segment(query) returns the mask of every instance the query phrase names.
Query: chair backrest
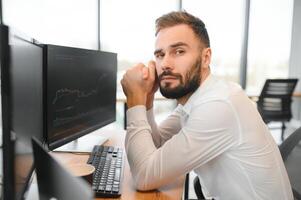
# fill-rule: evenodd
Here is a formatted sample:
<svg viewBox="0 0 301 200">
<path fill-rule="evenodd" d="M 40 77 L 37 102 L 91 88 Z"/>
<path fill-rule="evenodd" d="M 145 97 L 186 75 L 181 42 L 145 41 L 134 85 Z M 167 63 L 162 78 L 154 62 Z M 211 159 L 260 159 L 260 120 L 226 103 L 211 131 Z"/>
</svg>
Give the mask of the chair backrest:
<svg viewBox="0 0 301 200">
<path fill-rule="evenodd" d="M 288 120 L 291 118 L 291 98 L 294 90 L 297 83 L 298 79 L 267 79 L 262 90 L 257 103 L 259 111 L 265 121 L 274 120 L 276 119 L 283 120 L 283 119 Z"/>
<path fill-rule="evenodd" d="M 301 199 L 301 170 L 300 166 L 301 160 L 301 146 L 297 144 L 299 144 L 301 140 L 301 128 L 300 128 L 295 131 L 279 146 L 280 152 L 286 167 L 290 180 L 294 195 L 295 199 Z"/>
<path fill-rule="evenodd" d="M 282 98 L 291 97 L 296 85 L 298 81 L 298 79 L 267 79 L 262 90 L 259 98 Z"/>
</svg>

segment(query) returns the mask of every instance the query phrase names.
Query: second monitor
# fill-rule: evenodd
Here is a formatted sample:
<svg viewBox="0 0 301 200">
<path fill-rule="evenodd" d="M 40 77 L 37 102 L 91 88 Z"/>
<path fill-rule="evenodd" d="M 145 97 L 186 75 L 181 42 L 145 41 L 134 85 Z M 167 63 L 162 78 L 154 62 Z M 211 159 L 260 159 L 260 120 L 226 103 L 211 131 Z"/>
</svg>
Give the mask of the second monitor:
<svg viewBox="0 0 301 200">
<path fill-rule="evenodd" d="M 107 52 L 83 49 L 59 46 L 51 45 L 46 45 L 44 49 L 44 68 L 46 75 L 46 84 L 44 88 L 46 98 L 44 103 L 47 107 L 46 117 L 46 139 L 50 150 L 52 150 L 91 132 L 110 123 L 115 121 L 116 115 L 116 92 L 117 54 Z"/>
</svg>

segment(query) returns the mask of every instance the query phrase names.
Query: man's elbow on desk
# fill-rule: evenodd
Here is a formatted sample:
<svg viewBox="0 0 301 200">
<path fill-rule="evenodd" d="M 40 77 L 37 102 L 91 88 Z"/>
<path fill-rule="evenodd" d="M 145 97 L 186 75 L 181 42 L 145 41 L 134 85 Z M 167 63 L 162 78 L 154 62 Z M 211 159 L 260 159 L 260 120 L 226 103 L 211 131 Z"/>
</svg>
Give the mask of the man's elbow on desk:
<svg viewBox="0 0 301 200">
<path fill-rule="evenodd" d="M 145 172 L 136 172 L 132 171 L 132 176 L 134 184 L 135 189 L 139 191 L 148 191 L 153 189 L 155 188 L 150 188 L 145 177 Z"/>
<path fill-rule="evenodd" d="M 155 189 L 157 188 L 155 188 L 149 187 L 147 184 L 138 182 L 135 181 L 135 187 L 137 191 L 141 191 L 146 192 L 147 191 L 151 191 Z"/>
<path fill-rule="evenodd" d="M 135 188 L 139 191 L 150 191 L 159 188 L 161 184 L 156 180 L 155 179 L 150 177 L 146 174 L 146 170 L 140 170 L 140 172 L 136 173 L 132 173 L 133 178 L 135 186 Z"/>
<path fill-rule="evenodd" d="M 150 191 L 158 188 L 156 187 L 155 186 L 155 185 L 147 183 L 144 179 L 143 181 L 143 178 L 138 178 L 140 179 L 134 178 L 134 181 L 136 190 L 141 191 Z"/>
</svg>

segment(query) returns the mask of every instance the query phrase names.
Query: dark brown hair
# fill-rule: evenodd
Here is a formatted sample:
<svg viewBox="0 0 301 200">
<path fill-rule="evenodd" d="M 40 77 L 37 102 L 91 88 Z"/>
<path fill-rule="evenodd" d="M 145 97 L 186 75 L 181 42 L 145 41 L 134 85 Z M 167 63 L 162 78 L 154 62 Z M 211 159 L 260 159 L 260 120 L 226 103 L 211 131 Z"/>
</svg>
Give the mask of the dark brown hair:
<svg viewBox="0 0 301 200">
<path fill-rule="evenodd" d="M 160 17 L 156 20 L 156 34 L 154 35 L 157 35 L 159 31 L 165 28 L 170 27 L 177 25 L 184 24 L 188 25 L 194 32 L 200 40 L 200 41 L 204 43 L 206 47 L 210 47 L 210 42 L 207 30 L 203 21 L 196 17 L 190 14 L 185 11 L 179 11 L 175 12 L 175 11 L 166 14 Z"/>
</svg>

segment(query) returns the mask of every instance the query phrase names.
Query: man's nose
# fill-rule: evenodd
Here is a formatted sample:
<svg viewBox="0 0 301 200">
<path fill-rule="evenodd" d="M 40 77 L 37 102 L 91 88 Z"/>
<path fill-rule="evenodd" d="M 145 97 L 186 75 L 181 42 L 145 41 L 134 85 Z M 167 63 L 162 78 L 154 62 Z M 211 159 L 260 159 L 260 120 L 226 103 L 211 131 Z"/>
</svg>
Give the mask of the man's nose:
<svg viewBox="0 0 301 200">
<path fill-rule="evenodd" d="M 169 71 L 173 69 L 173 62 L 172 58 L 168 55 L 165 55 L 162 60 L 161 65 L 161 67 L 163 71 Z"/>
</svg>

